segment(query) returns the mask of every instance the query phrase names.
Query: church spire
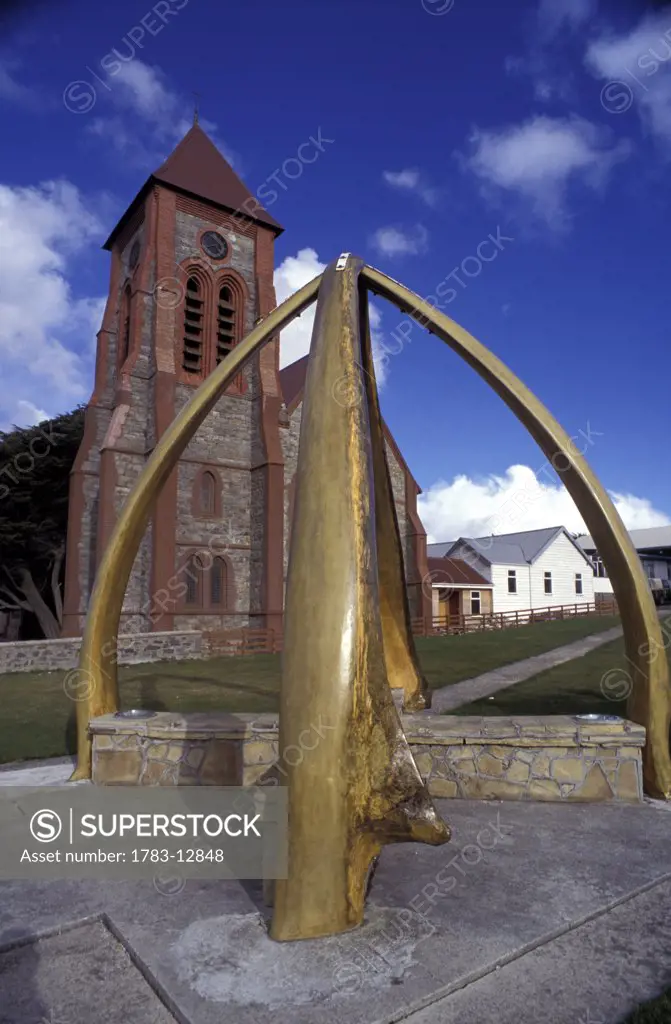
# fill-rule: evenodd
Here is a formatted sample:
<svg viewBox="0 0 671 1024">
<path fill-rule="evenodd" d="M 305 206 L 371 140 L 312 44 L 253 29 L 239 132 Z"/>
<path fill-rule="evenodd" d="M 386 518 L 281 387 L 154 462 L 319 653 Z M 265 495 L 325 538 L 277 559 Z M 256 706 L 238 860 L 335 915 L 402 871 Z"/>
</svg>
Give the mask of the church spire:
<svg viewBox="0 0 671 1024">
<path fill-rule="evenodd" d="M 200 93 L 194 92 L 194 103 L 193 126 L 198 125 L 199 121 L 199 105 Z"/>
</svg>

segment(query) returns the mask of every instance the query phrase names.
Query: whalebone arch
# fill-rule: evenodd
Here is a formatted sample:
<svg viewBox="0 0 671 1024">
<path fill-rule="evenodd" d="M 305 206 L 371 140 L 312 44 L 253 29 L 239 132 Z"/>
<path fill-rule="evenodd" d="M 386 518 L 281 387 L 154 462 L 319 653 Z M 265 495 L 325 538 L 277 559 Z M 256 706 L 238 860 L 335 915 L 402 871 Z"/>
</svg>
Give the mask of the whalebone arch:
<svg viewBox="0 0 671 1024">
<path fill-rule="evenodd" d="M 97 573 L 82 645 L 79 669 L 88 676 L 87 700 L 78 702 L 78 765 L 73 778 L 91 777 L 90 718 L 118 710 L 119 700 L 114 651 L 126 585 L 155 500 L 195 432 L 244 364 L 318 297 L 306 389 L 298 464 L 299 484 L 287 588 L 279 750 L 290 747 L 315 714 L 337 714 L 339 725 L 306 761 L 287 769 L 290 811 L 290 878 L 278 883 L 272 934 L 277 939 L 307 938 L 341 931 L 360 922 L 367 872 L 382 843 L 399 841 L 446 842 L 450 832 L 437 817 L 413 760 L 391 700 L 390 687 L 404 690 L 404 708 L 416 711 L 426 706 L 426 688 L 412 643 L 397 524 L 383 444 L 367 312 L 367 291 L 388 299 L 444 341 L 487 382 L 515 414 L 552 462 L 562 453 L 567 464 L 561 475 L 604 559 L 622 616 L 627 656 L 634 671 L 627 716 L 647 728 L 643 776 L 649 795 L 671 798 L 669 739 L 671 700 L 666 659 L 653 656 L 664 647 L 657 614 L 638 556 L 611 500 L 565 432 L 541 403 L 497 357 L 463 329 L 403 286 L 348 255 L 267 315 L 205 380 L 162 437 L 124 506 Z M 332 399 L 332 385 L 344 376 L 358 395 L 363 375 L 363 399 L 344 407 Z M 310 807 L 326 837 L 321 849 Z M 339 766 L 355 769 L 345 785 Z M 319 527 L 323 542 L 315 549 L 312 538 Z"/>
</svg>

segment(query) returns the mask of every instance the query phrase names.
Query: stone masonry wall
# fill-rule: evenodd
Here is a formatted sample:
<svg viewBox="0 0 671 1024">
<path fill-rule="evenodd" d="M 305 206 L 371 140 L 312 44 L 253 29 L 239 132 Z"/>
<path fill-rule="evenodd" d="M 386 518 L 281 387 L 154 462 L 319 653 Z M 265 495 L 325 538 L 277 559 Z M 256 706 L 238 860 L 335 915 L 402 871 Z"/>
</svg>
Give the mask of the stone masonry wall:
<svg viewBox="0 0 671 1024">
<path fill-rule="evenodd" d="M 402 716 L 404 729 L 419 770 L 433 797 L 554 801 L 639 801 L 643 799 L 641 757 L 646 730 L 629 722 L 587 723 L 560 716 L 509 719 L 442 716 L 427 713 Z M 97 784 L 182 785 L 250 785 L 278 778 L 278 721 L 276 715 L 176 714 L 158 713 L 151 719 L 133 722 L 103 716 L 90 723 L 93 740 L 93 782 Z M 314 736 L 305 747 L 290 756 L 294 764 L 316 747 Z"/>
<path fill-rule="evenodd" d="M 118 444 L 122 450 L 114 450 L 116 481 L 114 492 L 114 519 L 118 519 L 126 500 L 145 465 L 147 454 L 154 442 L 154 376 L 156 371 L 154 346 L 155 306 L 149 289 L 156 275 L 155 253 L 149 252 L 150 266 L 147 294 L 136 290 L 134 298 L 134 327 L 131 340 L 133 346 L 139 336 L 139 347 L 129 375 L 131 400 L 123 416 L 121 437 L 113 443 L 115 449 Z M 150 524 L 144 535 L 130 575 L 124 598 L 121 620 L 122 629 L 131 631 L 148 629 L 150 624 L 148 613 L 151 602 L 150 592 L 152 528 Z M 135 240 L 141 240 L 143 234 L 139 233 L 128 240 L 121 254 L 123 269 L 119 279 L 119 290 L 117 296 L 117 329 L 113 353 L 107 365 L 109 398 L 113 400 L 117 379 L 117 354 L 123 327 L 120 321 L 121 297 L 132 272 L 127 263 Z"/>
<path fill-rule="evenodd" d="M 0 677 L 5 674 L 38 671 L 49 671 L 71 669 L 77 667 L 81 641 L 81 637 L 64 639 L 0 643 Z M 119 663 L 131 664 L 198 659 L 202 657 L 202 634 L 198 631 L 137 633 L 119 636 Z"/>
<path fill-rule="evenodd" d="M 284 494 L 284 577 L 286 579 L 288 569 L 292 483 L 294 479 L 297 467 L 300 436 L 302 409 L 302 403 L 300 403 L 290 416 L 289 426 L 280 431 L 280 437 L 283 455 L 285 461 Z"/>
<path fill-rule="evenodd" d="M 645 741 L 645 728 L 624 720 L 613 722 L 586 722 L 567 716 L 522 717 L 509 719 L 430 715 L 426 717 L 415 715 L 406 717 L 406 733 L 420 771 L 434 796 L 489 799 L 598 801 L 611 800 L 629 801 L 643 799 L 641 749 Z"/>
<path fill-rule="evenodd" d="M 243 394 L 226 394 L 216 403 L 186 448 L 178 469 L 176 573 L 181 572 L 190 552 L 208 549 L 208 544 L 215 540 L 218 550 L 224 549 L 232 571 L 233 605 L 227 609 L 228 614 L 213 614 L 205 609 L 186 614 L 184 609 L 175 615 L 174 624 L 177 629 L 236 629 L 249 625 L 248 610 L 254 601 L 252 573 L 253 552 L 260 540 L 253 534 L 251 480 L 252 450 L 255 416 L 259 413 L 254 399 L 258 388 L 258 371 L 253 361 L 243 372 L 246 389 Z M 228 239 L 231 255 L 226 265 L 236 271 L 245 282 L 248 298 L 242 311 L 244 337 L 253 328 L 257 307 L 254 239 L 241 233 L 234 236 L 229 228 L 218 224 L 217 229 Z M 191 259 L 204 260 L 197 241 L 201 232 L 212 226 L 208 219 L 178 209 L 176 214 L 175 261 L 178 267 Z M 194 514 L 194 486 L 199 470 L 204 467 L 216 474 L 221 491 L 221 518 L 207 520 Z M 195 387 L 179 382 L 176 388 L 175 414 L 193 397 Z M 220 269 L 218 264 L 213 264 L 214 271 Z"/>
</svg>

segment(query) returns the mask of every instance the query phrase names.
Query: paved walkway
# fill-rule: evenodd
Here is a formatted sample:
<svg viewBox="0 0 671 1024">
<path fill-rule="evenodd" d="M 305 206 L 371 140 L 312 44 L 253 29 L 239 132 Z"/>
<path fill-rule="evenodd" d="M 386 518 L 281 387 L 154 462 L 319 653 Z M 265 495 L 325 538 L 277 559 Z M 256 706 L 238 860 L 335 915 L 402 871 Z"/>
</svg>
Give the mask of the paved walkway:
<svg viewBox="0 0 671 1024">
<path fill-rule="evenodd" d="M 532 657 L 518 661 L 480 675 L 434 691 L 431 710 L 437 713 L 448 712 L 472 701 L 487 697 L 500 690 L 527 679 L 554 666 L 582 657 L 600 646 L 620 637 L 622 633 L 621 627 L 614 627 L 604 632 L 593 634 L 571 643 Z"/>
<path fill-rule="evenodd" d="M 452 841 L 444 848 L 401 843 L 384 849 L 373 883 L 363 927 L 337 937 L 297 943 L 273 943 L 266 934 L 260 885 L 254 882 L 206 881 L 159 875 L 145 881 L 0 881 L 0 1021 L 4 1024 L 80 1024 L 104 1005 L 106 1024 L 216 1024 L 223 1019 L 243 1024 L 271 1024 L 280 1019 L 302 1024 L 449 1024 L 497 1020 L 497 1024 L 618 1024 L 635 1006 L 671 986 L 671 805 L 649 800 L 640 805 L 530 803 L 440 800 L 436 806 L 452 828 Z M 561 662 L 581 656 L 621 634 L 618 627 L 438 692 L 459 702 L 486 695 Z M 10 817 L 7 785 L 55 786 L 69 778 L 72 762 L 63 758 L 0 769 L 0 823 L 3 830 L 26 825 Z"/>
<path fill-rule="evenodd" d="M 500 1024 L 616 1024 L 638 1004 L 671 985 L 671 864 L 669 860 L 670 817 L 659 804 L 607 805 L 440 800 L 436 804 L 454 832 L 448 847 L 400 844 L 383 849 L 362 928 L 331 938 L 274 944 L 266 934 L 260 887 L 257 883 L 156 877 L 142 881 L 0 881 L 0 1016 L 3 1024 L 84 1024 L 103 1006 L 105 1024 L 274 1024 L 278 1019 L 297 1024 L 482 1024 L 493 1020 Z M 3 830 L 13 827 L 0 792 Z"/>
<path fill-rule="evenodd" d="M 0 766 L 0 787 L 7 786 L 57 786 L 68 782 L 76 763 L 73 758 L 66 757 L 38 761 L 20 762 Z"/>
</svg>

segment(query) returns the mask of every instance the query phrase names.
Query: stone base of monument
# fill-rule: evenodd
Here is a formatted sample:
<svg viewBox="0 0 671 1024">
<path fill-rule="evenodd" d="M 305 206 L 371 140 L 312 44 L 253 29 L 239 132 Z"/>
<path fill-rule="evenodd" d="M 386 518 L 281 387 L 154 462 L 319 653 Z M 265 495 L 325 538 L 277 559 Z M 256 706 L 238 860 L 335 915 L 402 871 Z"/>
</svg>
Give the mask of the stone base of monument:
<svg viewBox="0 0 671 1024">
<path fill-rule="evenodd" d="M 587 720 L 565 716 L 521 717 L 463 717 L 421 713 L 402 716 L 404 730 L 419 769 L 433 797 L 549 801 L 643 801 L 642 750 L 646 736 L 644 728 L 626 720 Z M 89 723 L 93 741 L 93 782 L 98 785 L 225 786 L 262 784 L 268 773 L 278 775 L 278 716 L 273 714 L 175 713 L 159 712 L 149 718 L 129 719 L 106 714 Z M 320 740 L 320 723 L 315 723 L 303 746 L 284 750 L 285 760 L 293 764 L 308 757 Z"/>
</svg>

